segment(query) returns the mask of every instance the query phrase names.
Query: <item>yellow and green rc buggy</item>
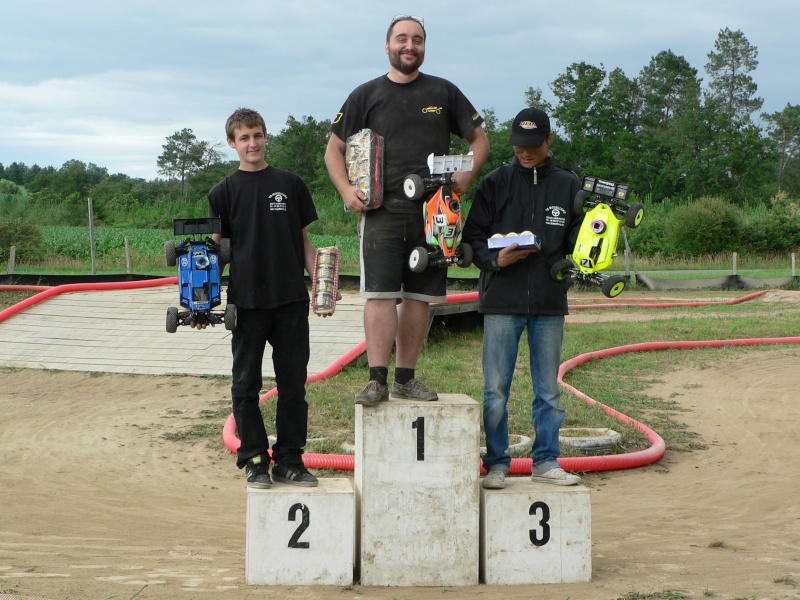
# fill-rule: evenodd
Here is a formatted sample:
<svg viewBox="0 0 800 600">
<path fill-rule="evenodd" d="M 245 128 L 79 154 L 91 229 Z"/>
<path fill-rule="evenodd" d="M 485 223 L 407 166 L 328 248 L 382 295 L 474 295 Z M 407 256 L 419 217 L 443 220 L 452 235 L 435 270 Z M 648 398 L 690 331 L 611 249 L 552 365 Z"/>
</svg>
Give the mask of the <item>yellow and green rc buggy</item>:
<svg viewBox="0 0 800 600">
<path fill-rule="evenodd" d="M 629 186 L 585 175 L 580 189 L 575 198 L 573 207 L 576 212 L 586 211 L 571 258 L 566 258 L 553 265 L 550 272 L 552 277 L 557 280 L 569 280 L 599 286 L 606 297 L 612 298 L 617 296 L 625 289 L 625 278 L 621 276 L 608 276 L 599 272 L 610 267 L 615 256 L 620 230 L 624 225 L 630 228 L 638 227 L 644 215 L 644 206 L 639 203 L 626 204 L 630 193 Z"/>
</svg>

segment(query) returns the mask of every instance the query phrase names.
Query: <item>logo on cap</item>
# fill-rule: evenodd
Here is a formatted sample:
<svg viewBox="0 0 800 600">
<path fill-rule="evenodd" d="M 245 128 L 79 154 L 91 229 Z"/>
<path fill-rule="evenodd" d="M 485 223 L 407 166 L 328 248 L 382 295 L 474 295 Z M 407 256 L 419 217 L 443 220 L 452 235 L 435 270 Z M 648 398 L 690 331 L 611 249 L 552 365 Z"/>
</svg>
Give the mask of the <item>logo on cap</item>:
<svg viewBox="0 0 800 600">
<path fill-rule="evenodd" d="M 526 120 L 525 121 L 521 121 L 519 125 L 521 127 L 520 128 L 528 130 L 535 129 L 537 128 L 537 126 L 534 122 Z"/>
</svg>

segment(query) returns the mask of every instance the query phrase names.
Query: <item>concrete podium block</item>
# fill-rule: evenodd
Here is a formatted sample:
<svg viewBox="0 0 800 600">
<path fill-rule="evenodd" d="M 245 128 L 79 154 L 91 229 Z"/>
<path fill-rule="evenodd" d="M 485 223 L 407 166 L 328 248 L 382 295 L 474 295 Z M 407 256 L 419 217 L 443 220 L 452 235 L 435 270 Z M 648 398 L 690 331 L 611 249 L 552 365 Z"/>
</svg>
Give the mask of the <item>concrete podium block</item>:
<svg viewBox="0 0 800 600">
<path fill-rule="evenodd" d="M 558 486 L 533 482 L 528 478 L 506 477 L 507 487 L 501 490 L 481 490 L 481 550 L 480 571 L 483 582 L 490 585 L 503 584 L 509 585 L 587 582 L 591 580 L 591 507 L 589 490 L 583 486 Z"/>
<path fill-rule="evenodd" d="M 479 454 L 480 408 L 477 402 L 462 394 L 440 394 L 440 400 L 432 402 L 392 400 L 374 407 L 356 406 L 355 486 L 358 515 L 358 550 L 361 584 L 369 586 L 452 586 L 477 584 L 479 555 Z"/>
<path fill-rule="evenodd" d="M 302 487 L 274 482 L 271 489 L 264 490 L 248 488 L 246 516 L 246 583 L 252 585 L 351 585 L 353 581 L 355 538 L 355 511 L 354 492 L 351 480 L 344 478 L 320 478 L 318 487 Z"/>
</svg>

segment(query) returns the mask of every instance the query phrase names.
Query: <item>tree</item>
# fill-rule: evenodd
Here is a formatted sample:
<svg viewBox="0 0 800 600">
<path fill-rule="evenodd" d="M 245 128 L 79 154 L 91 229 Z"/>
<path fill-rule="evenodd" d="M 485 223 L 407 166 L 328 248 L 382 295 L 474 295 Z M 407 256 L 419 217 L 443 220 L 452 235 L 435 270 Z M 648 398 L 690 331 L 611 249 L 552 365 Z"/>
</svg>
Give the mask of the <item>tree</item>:
<svg viewBox="0 0 800 600">
<path fill-rule="evenodd" d="M 709 61 L 704 68 L 711 78 L 709 83 L 710 95 L 722 100 L 722 107 L 732 122 L 749 122 L 751 114 L 760 109 L 764 100 L 755 96 L 758 87 L 749 74 L 755 70 L 758 64 L 757 58 L 758 52 L 756 47 L 751 45 L 740 30 L 733 32 L 727 27 L 721 30 L 715 43 L 715 51 L 708 54 Z"/>
<path fill-rule="evenodd" d="M 186 197 L 186 182 L 188 177 L 203 167 L 204 163 L 204 157 L 208 150 L 208 142 L 198 141 L 192 130 L 187 128 L 175 133 L 167 138 L 167 143 L 162 146 L 164 151 L 157 159 L 158 172 L 170 179 L 179 179 L 181 195 Z"/>
<path fill-rule="evenodd" d="M 777 173 L 777 180 L 779 187 L 784 179 L 788 166 L 792 163 L 796 164 L 800 155 L 800 105 L 792 105 L 787 103 L 786 107 L 781 111 L 770 114 L 761 115 L 767 122 L 767 133 L 778 154 L 779 158 Z"/>
<path fill-rule="evenodd" d="M 549 115 L 553 112 L 553 106 L 543 98 L 543 93 L 541 89 L 537 87 L 528 87 L 524 93 L 525 106 L 538 108 L 544 111 Z"/>
<path fill-rule="evenodd" d="M 301 176 L 312 192 L 321 191 L 331 192 L 333 188 L 328 176 L 324 163 L 324 152 L 327 145 L 330 120 L 316 121 L 312 116 L 303 116 L 300 121 L 290 115 L 287 119 L 286 126 L 279 134 L 268 137 L 266 151 L 269 163 L 286 170 L 291 171 Z"/>
<path fill-rule="evenodd" d="M 552 82 L 551 87 L 559 102 L 550 116 L 556 118 L 560 130 L 563 130 L 565 145 L 560 161 L 576 172 L 587 170 L 590 166 L 592 157 L 598 149 L 599 143 L 595 134 L 595 125 L 593 120 L 606 74 L 604 68 L 582 62 L 571 64 L 564 73 L 560 75 Z"/>
</svg>

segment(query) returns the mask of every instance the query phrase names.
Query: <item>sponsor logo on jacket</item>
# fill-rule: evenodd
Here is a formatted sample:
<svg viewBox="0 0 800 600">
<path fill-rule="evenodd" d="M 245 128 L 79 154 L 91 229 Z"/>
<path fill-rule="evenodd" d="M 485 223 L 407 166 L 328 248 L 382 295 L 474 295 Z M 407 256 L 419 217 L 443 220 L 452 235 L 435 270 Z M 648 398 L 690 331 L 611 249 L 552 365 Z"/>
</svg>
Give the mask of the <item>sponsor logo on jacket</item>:
<svg viewBox="0 0 800 600">
<path fill-rule="evenodd" d="M 553 205 L 545 208 L 545 224 L 548 225 L 562 227 L 566 226 L 566 210 L 562 207 L 557 205 Z"/>
</svg>

